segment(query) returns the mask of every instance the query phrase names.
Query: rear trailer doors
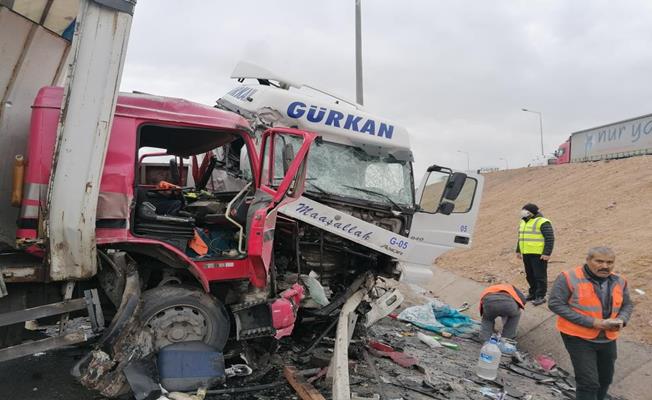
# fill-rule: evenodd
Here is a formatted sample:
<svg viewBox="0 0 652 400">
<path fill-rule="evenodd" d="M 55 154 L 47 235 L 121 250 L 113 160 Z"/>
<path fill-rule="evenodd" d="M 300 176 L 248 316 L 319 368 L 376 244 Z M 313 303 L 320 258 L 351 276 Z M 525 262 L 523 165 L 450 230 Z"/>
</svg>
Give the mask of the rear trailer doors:
<svg viewBox="0 0 652 400">
<path fill-rule="evenodd" d="M 471 244 L 471 239 L 478 213 L 483 185 L 483 179 L 480 175 L 455 172 L 447 168 L 434 165 L 429 167 L 421 182 L 416 194 L 417 211 L 413 218 L 409 236 L 411 240 L 416 241 L 430 248 L 429 254 L 432 260 L 451 248 L 468 248 Z"/>
<path fill-rule="evenodd" d="M 295 200 L 301 196 L 304 190 L 305 180 L 307 169 L 307 157 L 310 146 L 317 136 L 301 130 L 285 128 L 272 128 L 265 131 L 262 136 L 260 155 L 260 161 L 256 173 L 259 184 L 248 212 L 248 252 L 254 263 L 254 275 L 251 279 L 255 285 L 260 287 L 266 285 L 267 273 L 271 264 L 273 241 L 278 209 L 282 206 Z"/>
</svg>

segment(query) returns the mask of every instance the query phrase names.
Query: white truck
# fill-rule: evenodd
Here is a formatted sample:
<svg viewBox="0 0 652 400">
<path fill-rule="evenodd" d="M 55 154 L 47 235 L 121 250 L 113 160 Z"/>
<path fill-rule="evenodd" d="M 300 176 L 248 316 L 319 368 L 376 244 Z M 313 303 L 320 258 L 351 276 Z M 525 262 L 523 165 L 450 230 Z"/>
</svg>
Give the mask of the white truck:
<svg viewBox="0 0 652 400">
<path fill-rule="evenodd" d="M 413 172 L 413 155 L 407 129 L 389 120 L 372 115 L 359 105 L 303 84 L 298 84 L 252 64 L 240 62 L 231 76 L 241 83 L 248 79 L 255 81 L 236 87 L 217 101 L 217 107 L 236 112 L 247 118 L 259 133 L 268 127 L 293 127 L 317 133 L 322 138 L 314 144 L 308 157 L 308 170 L 305 195 L 280 210 L 286 217 L 287 226 L 277 225 L 277 268 L 282 271 L 305 268 L 316 271 L 324 282 L 337 285 L 337 281 L 327 280 L 339 276 L 344 280 L 351 271 L 369 269 L 391 273 L 404 272 L 404 278 L 422 281 L 431 277 L 430 267 L 441 254 L 453 248 L 469 248 L 481 198 L 483 179 L 480 175 L 462 173 L 437 165 L 430 166 L 416 188 Z M 286 254 L 296 254 L 290 259 Z"/>
<path fill-rule="evenodd" d="M 652 154 L 652 114 L 641 116 L 572 133 L 568 139 L 560 145 L 555 154 L 555 164 L 571 163 L 628 157 L 639 155 Z"/>
</svg>

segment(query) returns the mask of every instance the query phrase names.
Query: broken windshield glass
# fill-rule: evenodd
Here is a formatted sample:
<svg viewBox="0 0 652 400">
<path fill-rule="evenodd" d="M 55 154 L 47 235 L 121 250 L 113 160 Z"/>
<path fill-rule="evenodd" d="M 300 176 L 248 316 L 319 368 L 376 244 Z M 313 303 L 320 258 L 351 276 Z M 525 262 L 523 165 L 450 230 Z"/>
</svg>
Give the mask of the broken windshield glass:
<svg viewBox="0 0 652 400">
<path fill-rule="evenodd" d="M 378 193 L 396 203 L 409 206 L 413 205 L 411 165 L 408 161 L 397 160 L 392 155 L 371 155 L 360 148 L 327 142 L 316 143 L 311 147 L 308 159 L 308 180 L 313 184 L 306 187 L 306 191 L 313 191 L 318 186 L 317 192 L 326 192 L 340 196 L 384 203 L 389 202 L 378 196 Z"/>
<path fill-rule="evenodd" d="M 391 205 L 391 201 L 404 206 L 413 207 L 413 188 L 410 162 L 396 159 L 391 155 L 370 155 L 361 148 L 322 141 L 311 146 L 308 158 L 308 169 L 306 182 L 306 191 L 326 195 L 334 195 L 347 198 L 352 198 Z M 282 146 L 277 146 L 274 167 L 274 182 L 279 183 L 284 174 L 283 159 L 281 152 Z M 283 143 L 292 145 L 296 154 L 302 142 L 298 137 L 284 136 Z M 251 178 L 251 173 L 248 168 L 248 163 L 241 160 L 240 164 L 243 169 L 243 176 Z M 392 200 L 383 199 L 383 196 Z"/>
</svg>

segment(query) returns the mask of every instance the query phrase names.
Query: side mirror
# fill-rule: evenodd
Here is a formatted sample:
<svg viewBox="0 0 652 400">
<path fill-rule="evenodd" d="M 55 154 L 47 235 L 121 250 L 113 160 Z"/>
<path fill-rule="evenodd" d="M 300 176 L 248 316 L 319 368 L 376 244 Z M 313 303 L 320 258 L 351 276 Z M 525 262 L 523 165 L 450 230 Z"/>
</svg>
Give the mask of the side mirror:
<svg viewBox="0 0 652 400">
<path fill-rule="evenodd" d="M 288 143 L 283 145 L 282 154 L 284 174 L 287 173 L 288 170 L 291 164 L 295 157 L 294 149 L 292 145 Z"/>
<path fill-rule="evenodd" d="M 442 214 L 445 215 L 450 215 L 453 211 L 455 207 L 455 204 L 447 201 L 443 201 L 439 206 L 437 212 Z"/>
<path fill-rule="evenodd" d="M 443 199 L 453 201 L 455 201 L 459 195 L 467 179 L 467 175 L 459 172 L 454 172 L 449 178 L 443 193 Z"/>
</svg>

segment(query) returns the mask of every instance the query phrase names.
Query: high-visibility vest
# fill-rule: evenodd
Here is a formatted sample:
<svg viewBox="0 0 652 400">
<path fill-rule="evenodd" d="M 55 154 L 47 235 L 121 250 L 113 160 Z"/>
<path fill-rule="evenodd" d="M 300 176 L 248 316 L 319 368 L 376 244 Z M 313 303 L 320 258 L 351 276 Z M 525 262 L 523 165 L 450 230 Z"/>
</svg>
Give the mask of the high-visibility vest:
<svg viewBox="0 0 652 400">
<path fill-rule="evenodd" d="M 519 250 L 521 254 L 543 254 L 545 241 L 540 229 L 542 224 L 546 222 L 551 222 L 547 219 L 542 217 L 536 217 L 528 220 L 529 221 L 522 220 L 520 221 L 518 238 Z"/>
<path fill-rule="evenodd" d="M 594 285 L 585 275 L 583 266 L 579 266 L 573 270 L 562 272 L 566 279 L 568 286 L 572 293 L 568 301 L 568 305 L 575 311 L 583 315 L 589 316 L 598 319 L 603 319 L 602 305 L 601 301 L 597 293 L 595 292 Z M 558 316 L 557 321 L 557 328 L 560 332 L 585 339 L 595 339 L 600 333 L 600 329 L 578 325 Z M 623 302 L 623 293 L 627 282 L 621 276 L 615 276 L 618 278 L 611 288 L 612 308 L 610 318 L 617 318 Z M 611 340 L 615 340 L 619 335 L 619 331 L 613 331 L 605 330 L 606 337 Z"/>
<path fill-rule="evenodd" d="M 509 294 L 516 301 L 520 308 L 524 308 L 525 306 L 519 295 L 516 292 L 513 286 L 509 284 L 498 284 L 487 287 L 481 294 L 480 299 L 480 314 L 482 315 L 483 311 L 482 307 L 484 297 L 489 294 L 498 293 L 503 292 Z"/>
</svg>

